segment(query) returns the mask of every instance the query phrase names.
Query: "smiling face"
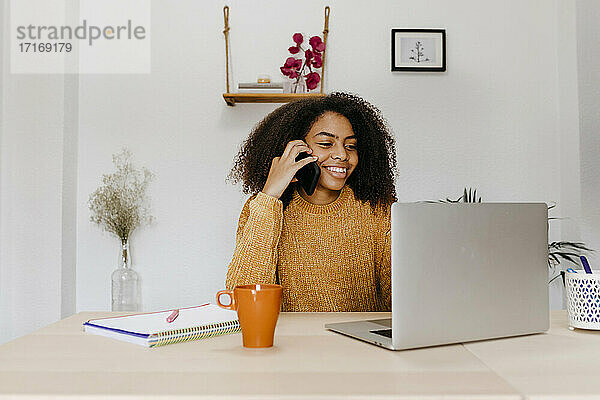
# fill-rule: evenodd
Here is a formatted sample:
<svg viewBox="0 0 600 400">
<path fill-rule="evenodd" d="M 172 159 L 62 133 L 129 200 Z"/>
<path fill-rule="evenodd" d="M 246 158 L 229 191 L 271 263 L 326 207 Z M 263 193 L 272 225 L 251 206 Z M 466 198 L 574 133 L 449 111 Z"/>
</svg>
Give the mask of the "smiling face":
<svg viewBox="0 0 600 400">
<path fill-rule="evenodd" d="M 340 191 L 358 164 L 357 141 L 351 125 L 347 118 L 339 114 L 332 112 L 325 112 L 313 125 L 304 140 L 313 151 L 312 155 L 318 157 L 317 163 L 321 168 L 321 175 L 317 186 L 316 191 Z"/>
</svg>

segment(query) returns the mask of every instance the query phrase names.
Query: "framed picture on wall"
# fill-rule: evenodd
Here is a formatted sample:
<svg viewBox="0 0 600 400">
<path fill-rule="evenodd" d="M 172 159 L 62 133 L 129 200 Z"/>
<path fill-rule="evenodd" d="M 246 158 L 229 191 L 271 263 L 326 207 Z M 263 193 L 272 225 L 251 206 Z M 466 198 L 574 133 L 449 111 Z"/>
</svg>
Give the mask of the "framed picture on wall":
<svg viewBox="0 0 600 400">
<path fill-rule="evenodd" d="M 434 72 L 446 71 L 446 32 L 442 29 L 392 29 L 391 67 L 391 71 Z"/>
</svg>

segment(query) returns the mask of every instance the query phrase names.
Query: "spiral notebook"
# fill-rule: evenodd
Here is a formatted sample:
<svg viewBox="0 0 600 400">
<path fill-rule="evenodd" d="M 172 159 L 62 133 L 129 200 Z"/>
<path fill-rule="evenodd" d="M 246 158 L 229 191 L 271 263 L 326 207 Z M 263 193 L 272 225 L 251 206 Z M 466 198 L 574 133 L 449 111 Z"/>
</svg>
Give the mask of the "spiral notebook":
<svg viewBox="0 0 600 400">
<path fill-rule="evenodd" d="M 173 319 L 175 309 L 171 310 L 89 320 L 83 324 L 85 332 L 95 334 L 152 348 L 169 344 L 213 337 L 233 333 L 237 333 L 241 331 L 236 312 L 224 309 L 212 304 L 205 304 L 200 306 L 178 309 L 178 315 Z M 173 322 L 166 322 L 170 316 Z"/>
</svg>

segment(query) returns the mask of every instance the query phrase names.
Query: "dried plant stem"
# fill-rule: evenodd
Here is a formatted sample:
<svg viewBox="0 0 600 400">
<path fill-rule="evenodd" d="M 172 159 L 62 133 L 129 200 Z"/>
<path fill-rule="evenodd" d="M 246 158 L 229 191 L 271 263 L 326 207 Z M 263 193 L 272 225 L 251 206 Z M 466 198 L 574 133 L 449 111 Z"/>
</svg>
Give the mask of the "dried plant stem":
<svg viewBox="0 0 600 400">
<path fill-rule="evenodd" d="M 88 204 L 91 212 L 90 220 L 121 239 L 123 245 L 128 241 L 131 234 L 135 229 L 143 225 L 151 223 L 153 218 L 150 214 L 149 199 L 147 193 L 148 187 L 154 176 L 147 168 L 135 169 L 132 162 L 132 155 L 130 151 L 124 148 L 120 153 L 113 155 L 113 162 L 117 171 L 102 176 L 102 185 L 90 195 Z"/>
</svg>

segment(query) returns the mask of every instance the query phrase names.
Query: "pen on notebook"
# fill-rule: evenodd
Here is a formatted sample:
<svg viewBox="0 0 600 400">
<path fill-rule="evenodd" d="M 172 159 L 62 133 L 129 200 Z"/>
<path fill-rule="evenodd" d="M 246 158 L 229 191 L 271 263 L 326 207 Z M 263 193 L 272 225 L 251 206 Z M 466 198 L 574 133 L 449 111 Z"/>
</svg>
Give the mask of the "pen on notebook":
<svg viewBox="0 0 600 400">
<path fill-rule="evenodd" d="M 568 268 L 567 271 L 568 272 L 573 273 L 577 273 L 577 271 L 572 268 Z"/>
<path fill-rule="evenodd" d="M 178 316 L 179 315 L 179 311 L 180 310 L 176 309 L 168 316 L 166 320 L 168 323 L 172 323 Z"/>
<path fill-rule="evenodd" d="M 587 259 L 585 256 L 580 256 L 580 259 L 582 263 L 584 269 L 587 274 L 592 274 L 592 271 Z"/>
</svg>

